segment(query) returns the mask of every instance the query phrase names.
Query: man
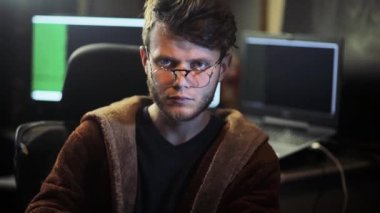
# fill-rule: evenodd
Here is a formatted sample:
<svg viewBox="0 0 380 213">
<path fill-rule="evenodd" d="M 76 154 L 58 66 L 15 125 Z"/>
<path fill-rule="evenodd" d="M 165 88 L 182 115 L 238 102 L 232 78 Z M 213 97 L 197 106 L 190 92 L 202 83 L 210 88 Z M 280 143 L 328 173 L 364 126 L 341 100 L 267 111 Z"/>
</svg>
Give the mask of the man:
<svg viewBox="0 0 380 213">
<path fill-rule="evenodd" d="M 81 123 L 71 135 L 63 147 L 51 172 L 43 184 L 40 191 L 28 206 L 27 212 L 41 211 L 98 212 L 279 212 L 278 193 L 280 176 L 278 160 L 272 149 L 267 142 L 267 136 L 255 126 L 244 119 L 238 111 L 224 109 L 208 110 L 211 101 L 218 82 L 222 80 L 230 60 L 229 50 L 234 47 L 236 30 L 234 18 L 230 10 L 221 0 L 148 0 L 145 5 L 145 25 L 143 31 L 144 46 L 139 49 L 146 76 L 151 98 L 137 96 L 128 98 L 88 113 L 83 116 Z"/>
</svg>

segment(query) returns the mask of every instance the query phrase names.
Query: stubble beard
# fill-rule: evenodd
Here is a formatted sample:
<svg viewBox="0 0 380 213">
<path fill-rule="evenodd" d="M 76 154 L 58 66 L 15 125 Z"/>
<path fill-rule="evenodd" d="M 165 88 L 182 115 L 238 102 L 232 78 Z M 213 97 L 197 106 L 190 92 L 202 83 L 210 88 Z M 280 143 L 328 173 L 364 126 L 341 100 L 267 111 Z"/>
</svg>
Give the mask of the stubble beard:
<svg viewBox="0 0 380 213">
<path fill-rule="evenodd" d="M 156 103 L 160 110 L 163 115 L 170 120 L 177 122 L 185 121 L 189 121 L 195 118 L 208 108 L 213 99 L 216 88 L 216 85 L 215 87 L 212 91 L 212 93 L 210 93 L 204 96 L 198 104 L 196 105 L 191 113 L 185 113 L 177 111 L 171 111 L 170 109 L 164 102 L 165 97 L 160 95 L 159 91 L 158 86 L 155 86 L 155 84 L 152 80 L 152 79 L 148 77 L 147 79 L 147 83 L 150 95 L 155 103 Z"/>
</svg>

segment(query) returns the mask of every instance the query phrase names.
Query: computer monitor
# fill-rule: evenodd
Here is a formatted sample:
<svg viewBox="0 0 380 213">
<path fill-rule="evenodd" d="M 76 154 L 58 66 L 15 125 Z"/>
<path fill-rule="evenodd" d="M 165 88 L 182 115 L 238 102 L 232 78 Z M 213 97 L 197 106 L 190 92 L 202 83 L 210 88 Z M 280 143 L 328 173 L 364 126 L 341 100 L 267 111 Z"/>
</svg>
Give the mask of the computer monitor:
<svg viewBox="0 0 380 213">
<path fill-rule="evenodd" d="M 66 71 L 66 67 L 68 58 L 73 51 L 81 46 L 92 43 L 120 43 L 136 45 L 142 45 L 141 35 L 144 22 L 142 18 L 122 18 L 100 17 L 61 16 L 44 16 L 38 15 L 32 17 L 32 57 L 31 96 L 33 100 L 59 102 L 62 96 L 62 92 Z"/>
<path fill-rule="evenodd" d="M 240 92 L 241 109 L 245 113 L 261 116 L 265 116 L 305 122 L 309 124 L 336 127 L 338 120 L 340 84 L 340 65 L 342 48 L 342 41 L 339 39 L 328 39 L 315 36 L 300 36 L 289 34 L 276 36 L 263 33 L 253 32 L 244 32 L 241 47 L 242 59 L 242 64 Z"/>
</svg>

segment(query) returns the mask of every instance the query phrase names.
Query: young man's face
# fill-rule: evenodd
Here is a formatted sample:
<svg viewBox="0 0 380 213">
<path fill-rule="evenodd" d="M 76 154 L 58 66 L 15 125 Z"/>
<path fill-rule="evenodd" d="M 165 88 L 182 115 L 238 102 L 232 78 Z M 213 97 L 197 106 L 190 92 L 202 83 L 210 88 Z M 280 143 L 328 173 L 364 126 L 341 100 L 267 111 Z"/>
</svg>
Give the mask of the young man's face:
<svg viewBox="0 0 380 213">
<path fill-rule="evenodd" d="M 140 52 L 147 77 L 148 87 L 153 100 L 158 106 L 161 112 L 169 118 L 178 121 L 185 121 L 193 119 L 205 110 L 212 101 L 216 86 L 218 81 L 222 80 L 223 73 L 226 69 L 226 64 L 224 59 L 220 64 L 216 64 L 220 56 L 220 51 L 216 50 L 211 50 L 187 41 L 170 33 L 163 23 L 156 23 L 150 34 L 150 46 Z M 176 77 L 172 82 L 168 76 L 173 75 L 172 69 L 181 70 L 204 70 L 202 74 L 194 76 L 195 72 L 190 71 L 185 78 L 186 71 L 175 71 Z M 168 69 L 161 69 L 163 67 Z"/>
</svg>

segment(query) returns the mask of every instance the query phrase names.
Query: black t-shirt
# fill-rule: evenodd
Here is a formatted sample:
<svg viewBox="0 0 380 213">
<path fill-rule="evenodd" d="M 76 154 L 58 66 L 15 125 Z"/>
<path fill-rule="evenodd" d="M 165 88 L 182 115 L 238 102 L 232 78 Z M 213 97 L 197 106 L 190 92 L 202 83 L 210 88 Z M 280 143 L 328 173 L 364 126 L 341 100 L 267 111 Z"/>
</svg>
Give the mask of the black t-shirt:
<svg viewBox="0 0 380 213">
<path fill-rule="evenodd" d="M 138 162 L 139 180 L 138 194 L 135 211 L 139 213 L 156 212 L 175 212 L 178 204 L 181 200 L 191 177 L 201 158 L 211 144 L 217 136 L 223 125 L 223 121 L 214 116 L 212 116 L 207 126 L 197 135 L 185 143 L 175 146 L 171 144 L 161 135 L 159 131 L 154 125 L 147 111 L 147 107 L 139 110 L 136 117 L 136 134 Z"/>
</svg>

